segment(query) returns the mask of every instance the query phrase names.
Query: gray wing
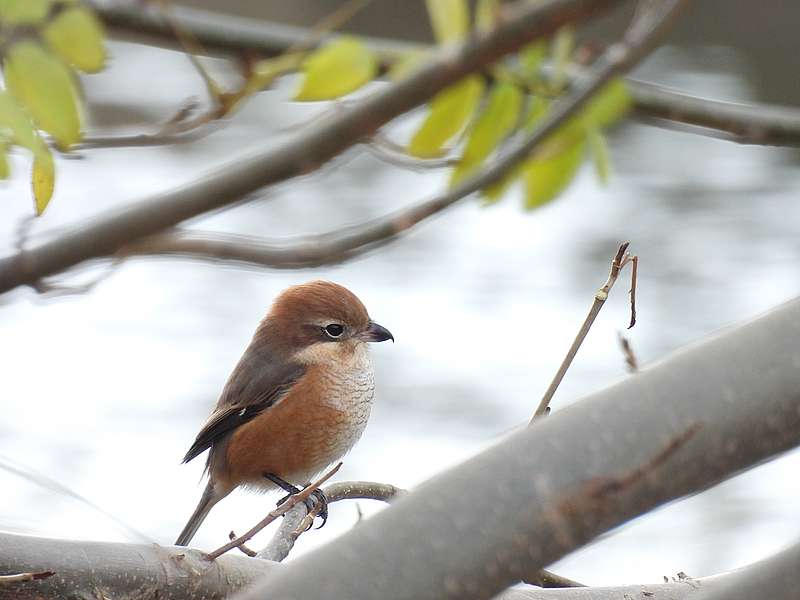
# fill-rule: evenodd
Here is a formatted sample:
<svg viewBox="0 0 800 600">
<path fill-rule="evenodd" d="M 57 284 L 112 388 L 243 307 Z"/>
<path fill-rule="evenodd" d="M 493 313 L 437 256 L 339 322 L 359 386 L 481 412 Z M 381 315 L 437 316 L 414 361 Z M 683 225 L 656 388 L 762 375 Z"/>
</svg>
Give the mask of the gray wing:
<svg viewBox="0 0 800 600">
<path fill-rule="evenodd" d="M 284 397 L 305 371 L 305 367 L 298 363 L 273 360 L 263 352 L 259 352 L 250 347 L 236 366 L 225 387 L 214 411 L 199 433 L 183 459 L 183 463 L 189 462 L 236 429 L 271 407 Z"/>
</svg>

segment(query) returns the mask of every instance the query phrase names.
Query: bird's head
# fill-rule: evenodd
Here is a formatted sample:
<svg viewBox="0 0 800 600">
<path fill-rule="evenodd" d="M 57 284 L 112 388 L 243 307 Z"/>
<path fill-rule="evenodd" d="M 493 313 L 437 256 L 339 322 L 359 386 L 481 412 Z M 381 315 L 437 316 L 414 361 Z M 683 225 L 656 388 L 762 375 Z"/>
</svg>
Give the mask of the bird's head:
<svg viewBox="0 0 800 600">
<path fill-rule="evenodd" d="M 340 285 L 326 281 L 313 281 L 286 289 L 276 299 L 259 330 L 274 344 L 280 345 L 285 352 L 300 362 L 308 364 L 337 361 L 354 354 L 369 342 L 394 341 L 392 334 L 384 327 L 372 321 L 364 305 L 352 292 Z"/>
</svg>

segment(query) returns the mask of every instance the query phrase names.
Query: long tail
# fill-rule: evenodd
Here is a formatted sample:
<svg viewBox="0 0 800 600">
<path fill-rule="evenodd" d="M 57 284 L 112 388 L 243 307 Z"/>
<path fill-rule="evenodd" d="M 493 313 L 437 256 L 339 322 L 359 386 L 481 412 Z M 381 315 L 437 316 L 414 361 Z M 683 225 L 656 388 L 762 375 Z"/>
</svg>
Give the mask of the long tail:
<svg viewBox="0 0 800 600">
<path fill-rule="evenodd" d="M 194 512 L 176 540 L 175 545 L 180 546 L 186 546 L 192 539 L 202 523 L 214 505 L 227 495 L 227 493 L 222 494 L 216 493 L 211 481 L 209 481 Z"/>
</svg>

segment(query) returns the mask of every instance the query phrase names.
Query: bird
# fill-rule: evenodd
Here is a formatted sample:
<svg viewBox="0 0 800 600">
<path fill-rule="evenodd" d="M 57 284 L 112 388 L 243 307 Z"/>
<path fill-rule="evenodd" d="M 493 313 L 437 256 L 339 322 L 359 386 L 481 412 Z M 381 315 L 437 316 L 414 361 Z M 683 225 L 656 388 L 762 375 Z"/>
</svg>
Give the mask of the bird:
<svg viewBox="0 0 800 600">
<path fill-rule="evenodd" d="M 374 375 L 366 343 L 395 340 L 391 332 L 371 319 L 364 305 L 355 294 L 339 284 L 318 280 L 290 287 L 280 293 L 257 328 L 249 345 L 231 374 L 213 410 L 183 459 L 184 465 L 208 450 L 205 472 L 209 478 L 198 505 L 175 542 L 178 547 L 188 545 L 211 509 L 237 487 L 258 491 L 284 490 L 293 493 L 346 454 L 361 437 L 369 416 L 374 394 Z"/>
</svg>

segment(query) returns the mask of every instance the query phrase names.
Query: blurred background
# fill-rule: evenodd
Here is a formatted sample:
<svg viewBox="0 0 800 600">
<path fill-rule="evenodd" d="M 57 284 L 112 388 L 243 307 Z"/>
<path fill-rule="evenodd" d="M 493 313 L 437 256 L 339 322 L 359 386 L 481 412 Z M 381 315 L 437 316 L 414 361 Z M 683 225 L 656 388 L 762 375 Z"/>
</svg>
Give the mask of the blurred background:
<svg viewBox="0 0 800 600">
<path fill-rule="evenodd" d="M 378 391 L 370 425 L 336 479 L 367 479 L 409 487 L 489 446 L 528 419 L 572 340 L 621 240 L 639 255 L 639 320 L 629 337 L 643 365 L 727 325 L 743 321 L 799 294 L 800 166 L 796 150 L 746 146 L 630 122 L 610 135 L 614 173 L 607 188 L 598 186 L 589 164 L 561 198 L 536 212 L 524 213 L 517 192 L 489 209 L 470 199 L 369 255 L 332 268 L 280 272 L 173 259 L 132 259 L 86 294 L 47 300 L 24 288 L 0 297 L 0 462 L 55 479 L 153 541 L 170 544 L 193 509 L 201 491 L 202 458 L 182 467 L 180 461 L 273 297 L 288 285 L 323 277 L 346 285 L 360 296 L 376 320 L 392 330 L 398 343 L 373 347 Z M 558 573 L 592 584 L 657 581 L 680 570 L 697 578 L 765 557 L 797 537 L 800 454 L 794 453 L 631 523 L 553 567 Z M 30 238 L 36 241 L 101 212 L 183 184 L 252 149 L 278 142 L 326 110 L 328 105 L 289 103 L 297 80 L 290 78 L 257 96 L 227 124 L 201 140 L 169 146 L 82 151 L 75 160 L 60 159 L 56 195 L 46 215 L 35 222 Z M 746 0 L 708 0 L 692 3 L 668 41 L 633 75 L 701 96 L 740 102 L 800 103 L 796 66 L 800 4 L 777 0 L 758 6 Z M 271 237 L 320 232 L 363 221 L 427 197 L 446 186 L 447 172 L 411 172 L 382 162 L 358 146 L 314 174 L 265 191 L 248 204 L 192 222 L 195 227 Z M 154 128 L 191 97 L 204 97 L 203 85 L 182 53 L 129 43 L 111 42 L 109 69 L 84 79 L 92 133 L 135 133 Z M 0 528 L 15 532 L 89 539 L 141 541 L 113 520 L 65 495 L 0 470 Z M 627 324 L 627 279 L 621 279 L 554 399 L 554 410 L 628 375 L 615 337 Z M 375 0 L 347 28 L 360 33 L 423 40 L 431 38 L 424 3 Z M 274 506 L 274 498 L 236 492 L 213 510 L 194 542 L 207 550 L 224 542 L 230 529 L 242 533 Z M 31 213 L 26 156 L 18 152 L 11 167 L 18 175 L 0 186 L 0 250 L 10 254 L 19 222 Z M 225 2 L 224 11 L 308 26 L 337 6 L 334 1 L 254 2 Z M 333 504 L 327 527 L 301 537 L 294 557 L 348 530 L 358 518 L 354 503 Z M 110 268 L 98 263 L 69 274 L 61 283 L 90 281 Z M 387 133 L 401 140 L 425 112 L 420 109 L 397 122 Z M 626 24 L 623 10 L 586 34 L 601 36 Z M 218 2 L 198 0 L 194 5 L 222 11 Z M 222 61 L 207 60 L 215 73 L 227 73 Z M 375 503 L 361 502 L 366 515 L 381 508 Z M 269 529 L 250 545 L 264 545 Z"/>
</svg>

